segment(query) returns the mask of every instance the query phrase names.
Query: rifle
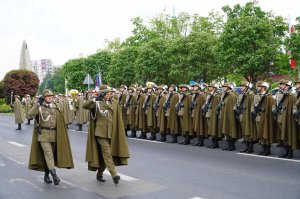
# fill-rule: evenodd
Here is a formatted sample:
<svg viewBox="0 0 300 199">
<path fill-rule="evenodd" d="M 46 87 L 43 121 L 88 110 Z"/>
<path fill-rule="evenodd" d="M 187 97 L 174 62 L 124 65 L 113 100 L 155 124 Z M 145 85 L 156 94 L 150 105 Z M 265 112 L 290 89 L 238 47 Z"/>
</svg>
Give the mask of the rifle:
<svg viewBox="0 0 300 199">
<path fill-rule="evenodd" d="M 190 104 L 189 109 L 189 113 L 192 114 L 192 112 L 196 105 L 196 99 L 199 93 L 197 91 L 196 93 L 192 93 L 194 94 L 193 97 L 192 103 Z"/>
<path fill-rule="evenodd" d="M 202 116 L 203 114 L 204 118 L 209 109 L 211 105 L 213 97 L 214 97 L 214 93 L 212 93 L 207 101 L 203 106 L 201 110 L 202 112 Z"/>
<path fill-rule="evenodd" d="M 181 98 L 180 102 L 176 104 L 175 109 L 175 110 L 177 114 L 180 110 L 180 109 L 184 107 L 183 102 L 184 98 L 185 100 L 186 95 L 187 94 L 183 93 L 183 97 Z"/>
<path fill-rule="evenodd" d="M 253 120 L 255 120 L 257 116 L 257 114 L 265 110 L 264 109 L 262 106 L 262 104 L 265 98 L 266 94 L 265 94 L 263 95 L 262 96 L 262 97 L 259 102 L 258 105 L 254 106 L 254 109 L 251 113 Z"/>
<path fill-rule="evenodd" d="M 151 97 L 151 93 L 150 95 L 147 95 L 147 98 L 142 108 L 144 113 L 146 113 L 147 110 L 149 106 L 149 101 Z"/>
<path fill-rule="evenodd" d="M 173 94 L 174 93 L 170 93 L 170 94 L 166 102 L 163 107 L 165 113 L 170 107 L 170 101 Z"/>
<path fill-rule="evenodd" d="M 122 98 L 123 94 L 121 93 L 118 99 L 119 104 L 121 104 L 122 100 Z"/>
<path fill-rule="evenodd" d="M 125 113 L 126 113 L 130 105 L 130 100 L 132 95 L 129 95 L 129 96 L 126 102 L 124 109 L 125 109 Z"/>
<path fill-rule="evenodd" d="M 225 102 L 224 101 L 226 97 L 228 94 L 229 93 L 225 92 L 220 101 L 217 107 L 216 108 L 216 114 L 219 115 L 222 108 Z"/>
<path fill-rule="evenodd" d="M 234 108 L 235 118 L 238 119 L 239 119 L 240 115 L 243 111 L 245 108 L 244 104 L 243 104 L 245 100 L 247 92 L 245 93 L 244 93 L 241 100 L 239 104 L 237 104 L 235 110 Z"/>
<path fill-rule="evenodd" d="M 285 92 L 284 93 L 279 103 L 276 105 L 274 110 L 272 110 L 272 115 L 275 120 L 276 120 L 281 111 L 285 108 L 283 104 L 284 101 L 288 94 L 289 93 Z"/>
<path fill-rule="evenodd" d="M 156 115 L 157 112 L 159 107 L 159 101 L 161 97 L 161 95 L 157 96 L 157 97 L 156 101 L 153 106 L 154 114 Z"/>
</svg>

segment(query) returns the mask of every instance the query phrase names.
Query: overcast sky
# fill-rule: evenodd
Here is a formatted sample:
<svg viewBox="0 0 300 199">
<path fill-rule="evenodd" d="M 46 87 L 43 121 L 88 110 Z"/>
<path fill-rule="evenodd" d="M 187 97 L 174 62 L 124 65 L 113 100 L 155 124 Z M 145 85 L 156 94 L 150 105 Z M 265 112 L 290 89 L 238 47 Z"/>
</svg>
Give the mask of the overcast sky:
<svg viewBox="0 0 300 199">
<path fill-rule="evenodd" d="M 0 80 L 2 80 L 5 74 L 10 70 L 19 68 L 19 59 L 22 42 L 25 38 L 29 49 L 31 60 L 36 60 L 48 58 L 53 60 L 54 65 L 61 65 L 71 58 L 77 58 L 81 53 L 85 56 L 95 53 L 97 49 L 104 47 L 105 39 L 111 40 L 118 37 L 123 40 L 131 35 L 132 26 L 131 19 L 138 16 L 142 17 L 146 21 L 158 15 L 165 9 L 171 14 L 174 7 L 175 13 L 184 12 L 191 14 L 197 13 L 202 16 L 207 16 L 210 10 L 221 11 L 221 7 L 226 5 L 245 4 L 248 0 L 0 0 Z M 281 15 L 287 18 L 290 14 L 292 21 L 298 16 L 300 16 L 300 0 L 260 0 L 259 5 L 266 11 L 272 11 L 277 15 Z"/>
</svg>

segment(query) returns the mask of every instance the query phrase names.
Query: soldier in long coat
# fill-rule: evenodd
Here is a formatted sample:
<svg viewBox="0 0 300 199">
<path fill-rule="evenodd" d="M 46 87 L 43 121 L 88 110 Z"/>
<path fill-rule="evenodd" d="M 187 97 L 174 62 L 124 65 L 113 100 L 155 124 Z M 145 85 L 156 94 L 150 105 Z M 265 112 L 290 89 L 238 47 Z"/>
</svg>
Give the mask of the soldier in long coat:
<svg viewBox="0 0 300 199">
<path fill-rule="evenodd" d="M 179 98 L 179 94 L 176 91 L 176 86 L 173 84 L 171 84 L 168 89 L 168 94 L 167 94 L 165 102 L 163 106 L 165 113 L 166 118 L 167 116 L 167 130 L 172 136 L 171 140 L 168 141 L 168 143 L 177 143 L 177 137 L 179 133 L 179 119 L 175 110 L 175 107 L 178 102 Z"/>
<path fill-rule="evenodd" d="M 156 97 L 154 107 L 154 112 L 156 116 L 157 120 L 157 128 L 160 133 L 161 137 L 159 140 L 159 141 L 164 142 L 166 141 L 167 121 L 167 117 L 166 119 L 165 113 L 163 107 L 164 103 L 166 99 L 166 94 L 165 94 L 163 86 L 159 86 L 158 88 L 157 86 L 157 91 L 158 95 Z"/>
<path fill-rule="evenodd" d="M 297 132 L 299 132 L 300 118 L 300 79 L 296 81 L 295 82 L 296 92 L 296 96 L 297 100 L 293 107 L 293 117 L 297 125 Z M 297 137 L 300 138 L 300 136 Z"/>
<path fill-rule="evenodd" d="M 14 102 L 11 106 L 14 110 L 15 118 L 15 123 L 18 124 L 18 128 L 15 130 L 22 130 L 21 128 L 21 124 L 24 122 L 25 118 L 24 112 L 22 106 L 22 104 L 20 100 L 20 96 L 18 95 L 13 96 L 15 97 L 15 101 Z"/>
<path fill-rule="evenodd" d="M 156 129 L 155 131 L 156 123 L 156 116 L 155 116 L 153 107 L 155 102 L 156 96 L 154 93 L 154 85 L 148 85 L 147 88 L 147 93 L 146 93 L 144 102 L 143 107 L 144 114 L 146 115 L 146 121 L 147 131 L 151 133 L 151 136 L 147 139 L 152 140 L 156 140 Z"/>
<path fill-rule="evenodd" d="M 135 96 L 135 88 L 133 87 L 129 87 L 128 90 L 128 94 L 127 94 L 125 103 L 124 108 L 126 115 L 126 129 L 130 129 L 131 130 L 131 134 L 129 137 L 133 138 L 136 137 L 136 133 L 135 116 L 136 99 Z"/>
<path fill-rule="evenodd" d="M 74 167 L 70 144 L 68 135 L 62 112 L 62 109 L 59 104 L 54 104 L 52 98 L 53 94 L 50 90 L 46 89 L 42 92 L 43 97 L 38 98 L 35 104 L 30 110 L 28 114 L 33 117 L 35 117 L 35 121 L 32 139 L 30 155 L 29 162 L 29 169 L 34 170 L 45 172 L 44 178 L 44 182 L 49 184 L 53 182 L 49 177 L 49 173 L 51 174 L 55 185 L 59 184 L 60 180 L 57 175 L 55 167 L 61 168 L 65 168 L 70 169 Z"/>
<path fill-rule="evenodd" d="M 242 133 L 242 135 L 244 139 L 246 147 L 241 151 L 239 152 L 243 152 L 252 153 L 253 151 L 253 145 L 256 140 L 257 142 L 257 136 L 255 120 L 252 119 L 251 112 L 251 107 L 253 103 L 254 97 L 254 93 L 250 90 L 253 86 L 250 82 L 244 81 L 241 85 L 241 94 L 238 95 L 238 98 L 237 103 L 234 108 L 236 118 L 238 119 L 241 125 Z"/>
<path fill-rule="evenodd" d="M 127 137 L 126 121 L 126 115 L 125 111 L 124 106 L 126 102 L 127 90 L 127 86 L 125 85 L 121 85 L 119 89 L 118 98 L 118 102 L 120 106 L 120 111 L 121 109 L 123 124 L 125 129 L 125 133 Z"/>
<path fill-rule="evenodd" d="M 273 116 L 277 121 L 277 126 L 279 130 L 278 135 L 280 141 L 282 141 L 282 142 L 285 147 L 285 152 L 278 157 L 282 158 L 289 158 L 289 159 L 293 158 L 293 149 L 297 149 L 298 139 L 298 134 L 296 131 L 296 124 L 293 120 L 293 107 L 296 101 L 296 97 L 295 95 L 291 93 L 292 83 L 291 81 L 285 80 L 281 80 L 280 83 L 280 89 L 281 95 L 276 95 L 275 103 L 274 104 L 272 109 L 273 115 Z"/>
<path fill-rule="evenodd" d="M 88 162 L 88 170 L 94 171 L 98 171 L 96 178 L 98 181 L 105 182 L 103 178 L 103 172 L 106 167 L 109 171 L 115 184 L 119 184 L 120 177 L 117 173 L 115 166 L 126 165 L 128 164 L 129 153 L 127 141 L 125 134 L 124 124 L 123 124 L 120 106 L 118 102 L 110 97 L 110 89 L 105 85 L 100 85 L 100 95 L 92 100 L 89 100 L 83 104 L 83 108 L 87 109 L 91 111 L 91 116 L 87 139 L 86 156 L 86 162 Z"/>
<path fill-rule="evenodd" d="M 215 149 L 215 148 L 219 148 L 218 141 L 222 136 L 220 128 L 219 116 L 216 112 L 216 110 L 220 101 L 220 95 L 218 92 L 219 85 L 215 83 L 211 83 L 208 87 L 208 90 L 206 99 L 205 103 L 202 107 L 202 115 L 204 115 L 206 119 L 208 128 L 208 135 L 211 136 L 212 142 L 210 146 L 208 146 L 208 148 Z"/>
<path fill-rule="evenodd" d="M 189 109 L 191 116 L 192 122 L 192 126 L 193 130 L 197 137 L 197 142 L 192 145 L 196 146 L 200 146 L 199 147 L 204 145 L 204 138 L 207 137 L 207 124 L 206 120 L 201 111 L 202 107 L 205 103 L 206 99 L 206 93 L 205 88 L 208 86 L 204 83 L 200 84 L 194 84 L 193 87 L 193 92 L 191 93 L 192 97 L 192 101 L 190 105 Z"/>
<path fill-rule="evenodd" d="M 228 82 L 223 85 L 224 91 L 223 95 L 219 104 L 220 109 L 220 126 L 222 134 L 226 136 L 227 144 L 227 146 L 221 150 L 224 150 L 231 151 L 235 150 L 235 142 L 237 138 L 238 140 L 238 125 L 237 120 L 234 116 L 234 107 L 237 102 L 237 96 L 233 91 L 234 86 L 232 83 Z"/>
<path fill-rule="evenodd" d="M 77 96 L 77 98 L 74 103 L 74 107 L 76 110 L 76 120 L 78 124 L 78 127 L 77 131 L 82 131 L 82 125 L 87 122 L 86 115 L 86 111 L 87 110 L 83 109 L 82 104 L 84 103 L 83 94 L 81 93 L 80 92 Z"/>
<path fill-rule="evenodd" d="M 274 100 L 271 93 L 268 92 L 269 86 L 268 82 L 260 81 L 256 82 L 257 93 L 254 98 L 254 100 L 251 109 L 251 114 L 253 118 L 256 122 L 257 134 L 259 140 L 260 138 L 261 147 L 261 151 L 257 154 L 267 156 L 271 154 L 270 148 L 275 139 L 274 126 L 274 121 L 272 117 L 272 107 L 274 103 Z"/>
<path fill-rule="evenodd" d="M 176 104 L 175 109 L 179 118 L 180 123 L 180 127 L 182 135 L 184 138 L 183 142 L 182 142 L 178 144 L 182 144 L 186 145 L 190 144 L 190 139 L 194 134 L 193 135 L 192 124 L 191 115 L 189 112 L 189 107 L 191 103 L 191 95 L 190 95 L 187 93 L 188 89 L 187 85 L 183 84 L 181 84 L 180 86 L 179 84 L 180 93 L 178 103 Z"/>
<path fill-rule="evenodd" d="M 28 111 L 29 111 L 33 104 L 33 99 L 32 101 L 29 94 L 26 94 L 25 97 L 24 105 L 25 107 L 25 113 L 27 121 L 26 125 L 30 125 L 30 122 L 33 118 L 28 115 Z"/>
<path fill-rule="evenodd" d="M 143 92 L 143 88 L 141 87 L 137 87 L 136 89 L 136 93 L 135 97 L 136 99 L 135 116 L 135 125 L 137 129 L 135 129 L 141 131 L 141 135 L 137 138 L 141 139 L 145 139 L 147 138 L 146 133 L 147 128 L 146 125 L 146 116 L 143 111 L 143 106 L 145 98 L 145 96 Z"/>
</svg>

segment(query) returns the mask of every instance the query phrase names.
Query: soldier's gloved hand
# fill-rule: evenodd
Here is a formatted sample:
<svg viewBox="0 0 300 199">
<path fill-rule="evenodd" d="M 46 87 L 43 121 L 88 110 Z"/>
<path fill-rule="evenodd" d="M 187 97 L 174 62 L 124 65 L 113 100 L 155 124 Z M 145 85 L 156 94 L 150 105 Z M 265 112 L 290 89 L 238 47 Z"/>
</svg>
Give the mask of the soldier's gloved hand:
<svg viewBox="0 0 300 199">
<path fill-rule="evenodd" d="M 98 93 L 100 94 L 96 97 L 96 101 L 101 101 L 103 97 L 103 94 L 102 93 Z"/>
<path fill-rule="evenodd" d="M 295 119 L 299 119 L 300 113 L 300 112 L 297 112 L 293 113 L 294 120 Z"/>
<path fill-rule="evenodd" d="M 43 96 L 39 96 L 38 98 L 38 102 L 37 100 L 38 104 L 40 104 L 41 105 L 44 101 L 44 97 Z"/>
</svg>

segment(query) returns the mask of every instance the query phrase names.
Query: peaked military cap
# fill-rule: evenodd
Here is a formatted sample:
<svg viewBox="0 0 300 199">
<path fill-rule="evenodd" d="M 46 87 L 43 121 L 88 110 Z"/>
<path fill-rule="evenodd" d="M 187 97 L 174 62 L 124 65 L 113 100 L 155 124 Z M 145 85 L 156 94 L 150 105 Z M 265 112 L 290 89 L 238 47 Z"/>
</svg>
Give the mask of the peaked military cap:
<svg viewBox="0 0 300 199">
<path fill-rule="evenodd" d="M 44 89 L 42 93 L 43 96 L 45 97 L 50 96 L 54 96 L 53 92 L 52 91 L 48 89 Z"/>
</svg>

